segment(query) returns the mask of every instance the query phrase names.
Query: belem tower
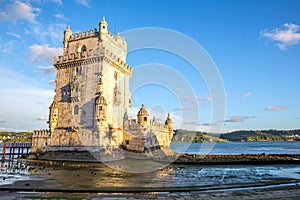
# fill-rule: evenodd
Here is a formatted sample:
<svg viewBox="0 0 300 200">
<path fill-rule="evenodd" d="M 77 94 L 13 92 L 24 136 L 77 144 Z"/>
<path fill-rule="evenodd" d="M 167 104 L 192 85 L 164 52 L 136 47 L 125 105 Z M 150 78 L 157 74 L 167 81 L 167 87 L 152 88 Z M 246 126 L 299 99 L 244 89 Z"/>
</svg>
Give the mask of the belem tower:
<svg viewBox="0 0 300 200">
<path fill-rule="evenodd" d="M 54 58 L 54 66 L 57 71 L 56 78 L 55 95 L 52 103 L 50 107 L 49 122 L 49 130 L 35 130 L 33 134 L 31 151 L 33 154 L 42 155 L 48 152 L 59 152 L 72 151 L 78 152 L 87 149 L 92 152 L 98 151 L 105 155 L 117 149 L 121 149 L 130 152 L 148 153 L 159 149 L 167 154 L 171 154 L 170 145 L 173 135 L 173 123 L 169 114 L 164 124 L 158 122 L 154 119 L 150 119 L 149 114 L 144 105 L 142 105 L 137 115 L 137 119 L 131 119 L 129 114 L 131 106 L 131 94 L 129 88 L 130 77 L 132 76 L 132 68 L 126 63 L 127 47 L 127 42 L 118 34 L 113 36 L 108 30 L 108 25 L 104 18 L 99 24 L 99 30 L 96 29 L 74 34 L 69 27 L 64 31 L 63 50 L 63 55 Z"/>
</svg>

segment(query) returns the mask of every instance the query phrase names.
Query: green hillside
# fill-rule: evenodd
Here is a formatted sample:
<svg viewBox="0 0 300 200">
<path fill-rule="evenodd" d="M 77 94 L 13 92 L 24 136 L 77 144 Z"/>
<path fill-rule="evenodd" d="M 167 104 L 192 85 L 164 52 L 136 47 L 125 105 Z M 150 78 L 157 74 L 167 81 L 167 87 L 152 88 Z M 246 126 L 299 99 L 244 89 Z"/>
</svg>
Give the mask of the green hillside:
<svg viewBox="0 0 300 200">
<path fill-rule="evenodd" d="M 202 142 L 206 141 L 213 142 L 219 141 L 217 142 L 222 142 L 227 141 L 216 136 L 213 135 L 215 134 L 209 134 L 204 132 L 196 131 L 198 132 L 194 131 L 185 130 L 177 129 L 179 130 L 175 130 L 175 132 L 172 142 L 187 142 L 185 143 L 194 142 Z"/>
</svg>

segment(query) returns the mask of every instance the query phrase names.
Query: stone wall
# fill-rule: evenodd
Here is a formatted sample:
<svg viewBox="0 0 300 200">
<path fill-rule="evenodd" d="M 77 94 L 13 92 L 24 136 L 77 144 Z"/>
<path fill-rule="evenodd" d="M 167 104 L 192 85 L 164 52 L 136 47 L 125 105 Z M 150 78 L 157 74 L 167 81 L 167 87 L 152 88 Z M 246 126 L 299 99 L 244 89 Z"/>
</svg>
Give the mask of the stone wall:
<svg viewBox="0 0 300 200">
<path fill-rule="evenodd" d="M 35 130 L 33 131 L 32 142 L 31 153 L 36 153 L 41 152 L 46 148 L 49 143 L 50 139 L 50 131 L 46 130 Z"/>
</svg>

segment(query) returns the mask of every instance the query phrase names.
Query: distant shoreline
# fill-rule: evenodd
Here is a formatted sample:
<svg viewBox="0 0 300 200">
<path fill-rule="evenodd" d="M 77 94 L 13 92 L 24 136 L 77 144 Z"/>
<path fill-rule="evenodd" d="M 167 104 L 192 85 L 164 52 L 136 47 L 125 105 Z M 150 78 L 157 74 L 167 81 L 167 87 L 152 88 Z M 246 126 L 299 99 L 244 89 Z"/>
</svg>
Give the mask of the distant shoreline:
<svg viewBox="0 0 300 200">
<path fill-rule="evenodd" d="M 247 154 L 225 155 L 211 155 L 189 154 L 184 154 L 176 153 L 172 156 L 157 157 L 141 159 L 136 159 L 139 162 L 143 160 L 151 161 L 161 163 L 166 163 L 178 165 L 258 165 L 281 164 L 300 164 L 300 154 Z M 104 163 L 106 162 L 101 162 L 94 159 L 86 159 L 86 157 L 81 159 L 79 155 L 75 160 L 69 159 L 65 159 L 64 156 L 59 156 L 54 159 L 25 159 L 26 161 L 31 162 L 59 162 L 82 163 Z M 135 160 L 134 158 L 128 157 L 124 159 L 121 159 L 125 161 L 128 160 Z M 114 160 L 109 162 L 115 162 Z"/>
</svg>

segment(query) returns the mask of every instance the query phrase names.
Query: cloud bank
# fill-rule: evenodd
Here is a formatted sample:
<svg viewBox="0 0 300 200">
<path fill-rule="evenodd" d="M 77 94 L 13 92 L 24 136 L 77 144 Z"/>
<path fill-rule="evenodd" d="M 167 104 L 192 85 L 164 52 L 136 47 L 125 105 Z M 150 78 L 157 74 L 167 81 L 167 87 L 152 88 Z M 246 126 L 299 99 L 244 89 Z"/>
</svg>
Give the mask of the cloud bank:
<svg viewBox="0 0 300 200">
<path fill-rule="evenodd" d="M 256 116 L 232 116 L 228 119 L 223 121 L 226 122 L 245 122 L 246 120 L 256 118 Z"/>
<path fill-rule="evenodd" d="M 53 57 L 55 57 L 62 54 L 63 53 L 63 49 L 61 48 L 57 48 L 51 47 L 50 48 L 48 44 L 42 45 L 35 44 L 28 47 L 31 49 L 30 56 L 31 60 L 35 62 L 40 62 L 44 60 L 50 62 L 54 61 L 53 60 Z"/>
<path fill-rule="evenodd" d="M 0 20 L 3 21 L 15 21 L 19 20 L 28 21 L 32 23 L 36 23 L 36 17 L 41 10 L 39 8 L 35 8 L 30 5 L 30 4 L 19 1 L 17 1 L 12 4 L 7 4 L 4 10 L 5 11 L 0 12 Z"/>
<path fill-rule="evenodd" d="M 271 40 L 276 42 L 276 46 L 278 46 L 278 48 L 283 50 L 287 50 L 288 46 L 290 46 L 296 44 L 300 41 L 300 33 L 298 32 L 300 28 L 300 26 L 292 23 L 285 23 L 282 29 L 276 28 L 272 30 L 264 30 L 260 32 L 261 35 Z"/>
<path fill-rule="evenodd" d="M 287 106 L 282 106 L 284 105 L 280 106 L 269 106 L 265 108 L 265 110 L 276 111 L 283 110 L 287 108 Z"/>
<path fill-rule="evenodd" d="M 56 69 L 52 66 L 38 66 L 38 70 L 42 71 L 43 73 L 48 75 L 49 74 L 55 74 L 56 73 Z"/>
</svg>

